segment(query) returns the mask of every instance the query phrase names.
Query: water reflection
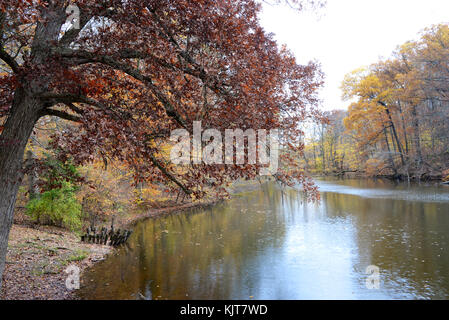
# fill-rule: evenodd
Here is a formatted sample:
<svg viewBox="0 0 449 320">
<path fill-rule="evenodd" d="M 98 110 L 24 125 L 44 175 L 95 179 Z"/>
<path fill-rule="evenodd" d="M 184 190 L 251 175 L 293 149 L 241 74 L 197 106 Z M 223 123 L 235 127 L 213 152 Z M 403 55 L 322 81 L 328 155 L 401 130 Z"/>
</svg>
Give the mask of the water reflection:
<svg viewBox="0 0 449 320">
<path fill-rule="evenodd" d="M 318 181 L 323 190 L 321 204 L 305 204 L 296 190 L 281 191 L 274 185 L 266 184 L 260 190 L 242 195 L 210 209 L 145 221 L 137 225 L 127 246 L 91 270 L 84 278 L 81 296 L 88 299 L 135 299 L 145 297 L 155 299 L 284 299 L 378 299 L 449 298 L 449 256 L 448 252 L 449 202 L 430 200 L 449 196 L 448 189 L 432 187 L 395 185 L 383 182 L 345 180 L 341 181 Z M 368 290 L 365 285 L 366 277 L 365 270 L 368 265 L 378 265 L 381 270 L 381 290 Z M 377 190 L 387 190 L 384 196 L 371 196 Z M 426 195 L 423 201 L 416 200 L 422 192 Z M 404 199 L 404 193 L 408 195 L 410 200 Z M 330 192 L 332 185 L 337 192 Z"/>
</svg>

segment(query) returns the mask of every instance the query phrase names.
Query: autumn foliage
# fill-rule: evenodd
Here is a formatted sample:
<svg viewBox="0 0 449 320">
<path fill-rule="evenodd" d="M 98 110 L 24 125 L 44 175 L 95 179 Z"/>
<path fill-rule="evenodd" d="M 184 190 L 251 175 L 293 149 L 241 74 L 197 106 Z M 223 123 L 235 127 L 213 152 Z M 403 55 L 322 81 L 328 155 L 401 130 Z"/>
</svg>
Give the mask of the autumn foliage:
<svg viewBox="0 0 449 320">
<path fill-rule="evenodd" d="M 60 160 L 71 158 L 76 166 L 101 160 L 105 163 L 113 161 L 127 166 L 137 182 L 163 183 L 173 190 L 181 190 L 195 198 L 204 197 L 204 187 L 220 190 L 227 182 L 242 178 L 249 179 L 257 177 L 261 164 L 216 166 L 197 165 L 181 168 L 173 167 L 165 155 L 167 139 L 173 129 L 182 128 L 192 131 L 193 120 L 201 120 L 203 128 L 213 128 L 222 132 L 226 129 L 279 129 L 283 148 L 282 165 L 275 178 L 287 184 L 301 183 L 307 191 L 314 190 L 312 183 L 295 165 L 294 155 L 300 154 L 303 148 L 302 133 L 297 124 L 303 121 L 321 121 L 322 116 L 316 108 L 318 89 L 323 81 L 316 64 L 298 65 L 289 49 L 279 46 L 259 25 L 258 14 L 262 5 L 254 0 L 227 1 L 192 0 L 102 0 L 56 1 L 0 0 L 0 58 L 1 64 L 0 87 L 2 91 L 0 98 L 0 275 L 2 268 L 15 198 L 23 173 L 21 168 L 24 150 L 35 125 L 43 117 L 50 116 L 68 120 L 75 124 L 57 132 L 52 137 L 52 148 L 59 151 Z M 66 9 L 69 4 L 76 4 L 80 12 L 78 29 L 70 22 Z M 286 1 L 297 9 L 319 1 Z"/>
<path fill-rule="evenodd" d="M 126 163 L 135 170 L 137 180 L 162 181 L 168 178 L 179 187 L 195 191 L 198 185 L 206 184 L 212 176 L 221 185 L 223 177 L 234 179 L 243 177 L 254 178 L 258 168 L 248 166 L 242 167 L 197 166 L 183 173 L 183 178 L 161 171 L 160 167 L 168 168 L 167 159 L 159 158 L 161 142 L 177 127 L 191 128 L 193 120 L 203 120 L 203 127 L 220 129 L 249 128 L 264 129 L 279 128 L 290 145 L 298 147 L 301 135 L 296 123 L 320 115 L 312 107 L 316 101 L 316 90 L 322 81 L 315 65 L 299 66 L 288 50 L 277 46 L 258 24 L 257 15 L 260 6 L 252 1 L 128 1 L 124 4 L 120 1 L 78 1 L 85 30 L 69 40 L 68 31 L 58 40 L 45 42 L 47 53 L 38 64 L 33 64 L 33 57 L 24 50 L 19 53 L 24 61 L 18 68 L 21 77 L 33 79 L 44 77 L 47 84 L 35 93 L 45 107 L 41 109 L 42 114 L 58 115 L 80 123 L 70 131 L 54 137 L 54 143 L 74 157 L 78 164 L 94 160 L 99 155 Z M 27 21 L 39 18 L 39 24 L 51 23 L 45 13 L 61 10 L 57 3 L 44 6 L 29 6 L 19 18 Z M 1 80 L 5 88 L 3 114 L 8 114 L 8 104 L 18 84 L 12 72 Z M 17 32 L 16 38 L 8 41 L 32 47 L 32 34 L 27 38 Z M 278 178 L 292 183 L 294 177 L 303 182 L 303 176 L 279 172 Z M 12 6 L 6 11 L 17 14 Z"/>
<path fill-rule="evenodd" d="M 337 117 L 336 113 L 328 115 L 335 121 L 329 126 L 321 127 L 308 147 L 309 159 L 313 154 L 313 148 L 319 148 L 318 159 L 328 165 L 317 169 L 340 172 L 345 171 L 359 171 L 371 176 L 387 176 L 408 179 L 444 178 L 447 174 L 449 159 L 449 125 L 448 108 L 449 88 L 447 84 L 449 77 L 449 26 L 443 23 L 424 30 L 417 41 L 410 41 L 398 47 L 391 58 L 380 61 L 366 68 L 361 68 L 347 75 L 342 86 L 344 97 L 352 102 L 344 117 Z M 340 163 L 339 150 L 347 150 L 344 162 Z"/>
</svg>

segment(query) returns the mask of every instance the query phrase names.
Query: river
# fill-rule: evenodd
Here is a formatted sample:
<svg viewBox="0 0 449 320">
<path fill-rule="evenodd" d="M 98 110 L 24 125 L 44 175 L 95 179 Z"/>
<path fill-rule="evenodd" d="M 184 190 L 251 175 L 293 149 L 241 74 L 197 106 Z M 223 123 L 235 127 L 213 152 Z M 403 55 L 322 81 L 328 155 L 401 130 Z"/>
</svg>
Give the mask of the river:
<svg viewBox="0 0 449 320">
<path fill-rule="evenodd" d="M 84 274 L 80 297 L 87 299 L 245 299 L 282 299 L 286 300 L 307 299 L 449 299 L 449 187 L 433 185 L 401 184 L 380 180 L 316 180 L 321 192 L 322 201 L 318 204 L 304 202 L 302 197 L 295 189 L 281 190 L 274 184 L 265 184 L 257 191 L 240 194 L 211 208 L 146 220 L 137 224 L 131 237 L 126 245 Z M 378 270 L 379 274 L 368 273 Z"/>
</svg>

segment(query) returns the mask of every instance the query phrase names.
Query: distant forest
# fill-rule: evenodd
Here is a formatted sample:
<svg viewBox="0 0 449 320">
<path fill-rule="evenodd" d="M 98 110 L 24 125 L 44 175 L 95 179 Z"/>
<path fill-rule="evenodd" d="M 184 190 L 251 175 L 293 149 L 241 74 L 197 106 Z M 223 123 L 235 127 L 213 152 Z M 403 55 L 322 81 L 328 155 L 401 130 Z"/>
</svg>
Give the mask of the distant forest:
<svg viewBox="0 0 449 320">
<path fill-rule="evenodd" d="M 345 77 L 342 86 L 344 98 L 352 103 L 347 111 L 335 110 L 327 113 L 328 123 L 315 125 L 312 130 L 312 137 L 307 141 L 304 159 L 306 167 L 313 172 L 327 173 L 362 172 L 369 176 L 386 176 L 409 179 L 449 178 L 449 117 L 448 113 L 449 101 L 449 26 L 444 24 L 425 29 L 418 41 L 410 41 L 397 48 L 391 58 L 376 63 L 367 68 L 358 69 Z"/>
</svg>

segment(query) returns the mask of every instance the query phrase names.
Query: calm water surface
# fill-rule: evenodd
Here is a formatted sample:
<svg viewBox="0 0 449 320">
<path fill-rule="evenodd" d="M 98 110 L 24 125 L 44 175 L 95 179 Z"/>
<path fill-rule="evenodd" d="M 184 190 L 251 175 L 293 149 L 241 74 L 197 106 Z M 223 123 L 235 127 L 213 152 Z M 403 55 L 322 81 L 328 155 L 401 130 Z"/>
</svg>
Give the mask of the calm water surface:
<svg viewBox="0 0 449 320">
<path fill-rule="evenodd" d="M 87 299 L 138 299 L 144 297 L 151 299 L 387 299 L 449 299 L 449 187 L 440 186 L 396 184 L 378 180 L 318 180 L 322 194 L 321 204 L 304 203 L 300 195 L 293 189 L 282 191 L 274 184 L 264 184 L 259 191 L 242 194 L 213 208 L 141 222 L 134 228 L 134 232 L 127 245 L 84 275 L 81 296 Z M 369 290 L 366 286 L 367 277 L 366 268 L 371 265 L 380 267 L 380 286 L 378 290 Z"/>
</svg>

